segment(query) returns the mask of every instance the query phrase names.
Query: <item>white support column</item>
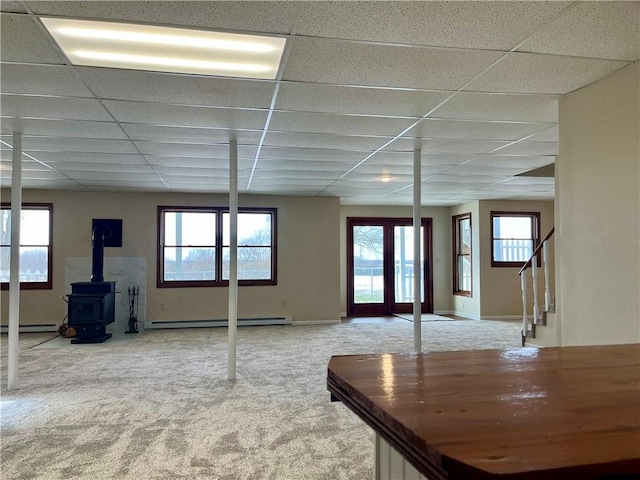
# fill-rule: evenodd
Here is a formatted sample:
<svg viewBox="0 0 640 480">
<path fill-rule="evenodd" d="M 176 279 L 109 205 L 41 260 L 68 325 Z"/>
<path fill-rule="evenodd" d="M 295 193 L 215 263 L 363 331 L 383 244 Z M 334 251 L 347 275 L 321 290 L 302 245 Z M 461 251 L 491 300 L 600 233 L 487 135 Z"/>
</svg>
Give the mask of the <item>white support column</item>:
<svg viewBox="0 0 640 480">
<path fill-rule="evenodd" d="M 12 172 L 11 213 L 10 266 L 8 344 L 8 390 L 13 390 L 17 388 L 18 384 L 19 324 L 20 284 L 20 235 L 22 192 L 22 132 L 13 132 Z"/>
<path fill-rule="evenodd" d="M 229 146 L 229 189 L 230 245 L 229 288 L 228 315 L 228 380 L 235 380 L 236 376 L 236 355 L 237 333 L 237 292 L 238 288 L 237 275 L 237 228 L 238 206 L 237 141 L 231 140 Z"/>
<path fill-rule="evenodd" d="M 414 153 L 414 176 L 413 205 L 413 238 L 414 242 L 413 255 L 413 269 L 414 275 L 413 292 L 414 348 L 415 352 L 419 354 L 422 350 L 421 343 L 421 263 L 421 182 L 421 148 L 415 148 Z"/>
</svg>

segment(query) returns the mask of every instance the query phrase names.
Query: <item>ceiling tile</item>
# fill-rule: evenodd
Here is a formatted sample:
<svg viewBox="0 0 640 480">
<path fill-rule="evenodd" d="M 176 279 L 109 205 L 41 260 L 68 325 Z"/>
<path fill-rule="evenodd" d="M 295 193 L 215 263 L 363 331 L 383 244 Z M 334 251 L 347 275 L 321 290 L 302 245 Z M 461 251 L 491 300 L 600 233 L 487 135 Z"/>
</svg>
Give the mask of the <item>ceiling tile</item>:
<svg viewBox="0 0 640 480">
<path fill-rule="evenodd" d="M 535 155 L 539 156 L 550 155 L 558 155 L 558 143 L 554 142 L 530 142 L 519 142 L 501 149 L 495 153 L 501 155 Z"/>
<path fill-rule="evenodd" d="M 640 3 L 636 1 L 610 1 L 604 2 L 589 1 L 577 3 L 565 13 L 527 39 L 520 47 L 520 51 L 602 58 L 634 61 L 640 59 Z"/>
<path fill-rule="evenodd" d="M 123 139 L 127 139 L 127 137 L 121 128 L 115 123 L 86 121 L 39 119 L 22 119 L 2 118 L 1 122 L 2 126 L 2 132 L 11 132 L 15 130 L 23 132 L 24 135 L 41 136 L 75 137 L 88 138 Z"/>
<path fill-rule="evenodd" d="M 293 177 L 285 180 L 264 175 L 265 172 L 256 172 L 252 180 L 251 185 L 254 188 L 258 188 L 262 186 L 268 186 L 273 185 L 282 186 L 287 188 L 306 187 L 323 188 L 332 183 L 335 179 L 314 179 Z"/>
<path fill-rule="evenodd" d="M 383 163 L 388 164 L 413 166 L 413 152 L 396 152 L 382 150 L 367 160 L 366 164 L 374 164 Z M 421 158 L 421 165 L 456 165 L 475 157 L 475 155 L 449 154 L 431 154 L 423 152 Z"/>
<path fill-rule="evenodd" d="M 422 117 L 451 94 L 446 92 L 424 91 L 401 89 L 368 88 L 315 84 L 283 82 L 279 90 L 275 109 L 310 112 L 343 113 L 390 116 L 403 116 Z"/>
<path fill-rule="evenodd" d="M 13 1 L 3 0 L 0 5 L 2 13 L 4 12 L 27 13 L 23 5 L 23 1 Z"/>
<path fill-rule="evenodd" d="M 34 19 L 26 15 L 3 13 L 0 17 L 0 56 L 3 62 L 13 62 L 59 64 L 66 64 L 65 58 L 39 27 Z"/>
<path fill-rule="evenodd" d="M 146 158 L 151 165 L 176 169 L 176 174 L 183 174 L 186 169 L 196 168 L 211 169 L 223 169 L 228 170 L 228 159 L 220 158 L 176 157 L 178 156 L 166 156 L 146 155 Z M 252 168 L 253 163 L 253 158 L 238 158 L 238 169 Z"/>
<path fill-rule="evenodd" d="M 215 127 L 234 129 L 263 129 L 266 120 L 267 111 L 243 110 L 206 107 L 184 106 L 140 102 L 104 101 L 106 107 L 119 122 L 138 123 L 163 125 Z"/>
<path fill-rule="evenodd" d="M 384 176 L 390 176 L 399 175 L 403 176 L 408 175 L 413 176 L 413 164 L 383 163 L 371 163 L 367 162 L 357 167 L 356 171 L 359 173 L 376 174 L 377 177 Z M 437 174 L 450 167 L 446 165 L 423 165 L 421 167 L 421 172 L 423 176 Z"/>
<path fill-rule="evenodd" d="M 65 172 L 71 179 L 78 180 L 84 183 L 88 181 L 113 181 L 115 184 L 123 181 L 130 182 L 139 182 L 143 183 L 148 182 L 155 182 L 159 181 L 159 176 L 155 173 L 146 174 L 126 172 L 107 172 L 70 170 Z"/>
<path fill-rule="evenodd" d="M 552 156 L 536 156 L 490 155 L 485 155 L 477 158 L 465 165 L 476 167 L 479 166 L 501 167 L 508 168 L 521 168 L 525 171 L 554 163 L 556 157 Z"/>
<path fill-rule="evenodd" d="M 479 154 L 488 152 L 508 144 L 510 142 L 502 141 L 451 139 L 424 139 L 421 148 L 423 154 L 438 154 L 442 153 L 451 154 Z M 386 149 L 391 150 L 401 150 L 411 152 L 415 149 L 416 140 L 412 138 L 403 138 L 394 142 Z"/>
<path fill-rule="evenodd" d="M 302 35 L 376 41 L 383 42 L 480 49 L 508 50 L 516 45 L 568 5 L 571 2 L 455 2 L 455 8 L 448 2 L 394 2 L 375 1 L 371 2 L 301 2 L 301 14 L 296 25 L 296 33 Z"/>
<path fill-rule="evenodd" d="M 85 120 L 112 121 L 111 117 L 98 100 L 93 99 L 16 95 L 6 95 L 2 94 L 1 101 L 2 115 L 6 117 L 29 117 L 74 120 Z"/>
<path fill-rule="evenodd" d="M 324 161 L 316 160 L 312 161 L 292 160 L 280 160 L 260 159 L 257 164 L 257 168 L 261 170 L 267 169 L 270 170 L 276 170 L 280 169 L 287 170 L 299 170 L 319 173 L 322 172 L 333 172 L 331 171 L 346 172 L 356 165 L 356 162 L 337 161 Z"/>
<path fill-rule="evenodd" d="M 116 165 L 107 163 L 78 161 L 63 161 L 55 162 L 47 161 L 48 164 L 57 170 L 63 172 L 99 172 L 108 173 L 117 170 L 118 173 L 145 174 L 155 174 L 153 167 L 147 164 L 124 164 L 120 163 Z"/>
<path fill-rule="evenodd" d="M 229 146 L 225 144 L 219 145 L 209 145 L 182 143 L 154 142 L 143 142 L 135 141 L 135 145 L 139 148 L 140 152 L 146 155 L 162 155 L 176 157 L 198 157 L 212 159 L 229 159 Z M 252 146 L 238 146 L 238 158 L 255 158 L 256 148 Z"/>
<path fill-rule="evenodd" d="M 260 154 L 260 159 L 275 160 L 287 160 L 302 161 L 315 164 L 325 160 L 327 164 L 336 164 L 333 162 L 357 162 L 361 160 L 366 156 L 366 152 L 360 151 L 353 151 L 332 149 L 314 148 L 284 147 L 274 147 L 266 146 L 261 149 Z"/>
<path fill-rule="evenodd" d="M 49 162 L 82 162 L 100 164 L 112 164 L 112 168 L 119 168 L 115 165 L 147 165 L 147 162 L 143 156 L 138 154 L 122 154 L 90 152 L 82 151 L 77 152 L 69 151 L 51 152 L 43 151 L 31 152 L 35 157 L 42 161 Z"/>
<path fill-rule="evenodd" d="M 543 122 L 556 123 L 558 118 L 558 102 L 559 96 L 551 95 L 517 95 L 459 92 L 433 113 L 430 117 L 475 120 L 495 120 L 529 122 Z"/>
<path fill-rule="evenodd" d="M 228 107 L 268 108 L 272 99 L 275 82 L 207 77 L 151 72 L 80 67 L 78 72 L 99 98 L 148 102 L 171 103 L 194 105 L 204 105 Z"/>
<path fill-rule="evenodd" d="M 3 93 L 20 93 L 42 95 L 48 95 L 82 97 L 93 97 L 92 93 L 87 89 L 72 67 L 56 65 L 36 65 L 2 64 L 1 89 Z"/>
<path fill-rule="evenodd" d="M 501 183 L 501 185 L 514 185 L 518 186 L 525 185 L 545 185 L 546 187 L 555 186 L 555 177 L 543 177 L 521 176 L 523 177 L 510 178 Z"/>
<path fill-rule="evenodd" d="M 215 29 L 281 33 L 289 33 L 296 6 L 295 2 L 279 1 L 268 2 L 254 1 L 250 2 L 206 1 L 139 1 L 127 2 L 125 9 L 121 2 L 105 1 L 66 1 L 62 2 L 42 1 L 30 1 L 29 5 L 33 13 L 71 17 L 95 18 L 146 23 L 171 24 Z"/>
<path fill-rule="evenodd" d="M 544 130 L 527 139 L 527 141 L 531 141 L 558 142 L 559 140 L 559 129 L 558 124 L 552 127 Z"/>
<path fill-rule="evenodd" d="M 221 179 L 228 184 L 229 180 L 229 168 L 196 168 L 183 166 L 177 167 L 173 166 L 169 167 L 159 166 L 154 167 L 157 173 L 174 181 L 176 176 L 185 177 L 215 177 Z M 251 169 L 246 167 L 251 165 L 250 162 L 239 162 L 238 177 L 247 177 L 250 175 Z M 244 168 L 239 168 L 241 167 L 240 163 L 244 163 Z"/>
<path fill-rule="evenodd" d="M 488 165 L 476 165 L 472 162 L 464 165 L 455 166 L 447 170 L 445 174 L 452 175 L 491 175 L 501 177 L 507 177 L 521 174 L 531 169 L 527 166 L 522 166 L 514 168 L 504 167 L 496 167 Z"/>
<path fill-rule="evenodd" d="M 274 112 L 268 128 L 273 131 L 288 132 L 323 133 L 328 133 L 338 135 L 367 135 L 394 136 L 407 128 L 416 121 L 409 119 L 340 115 L 290 112 Z"/>
<path fill-rule="evenodd" d="M 228 175 L 225 177 L 219 177 L 211 175 L 177 175 L 163 174 L 162 178 L 170 187 L 175 184 L 183 184 L 187 183 L 191 184 L 212 185 L 228 187 L 229 181 Z"/>
<path fill-rule="evenodd" d="M 542 130 L 552 125 L 548 124 L 526 123 L 492 122 L 471 121 L 455 120 L 442 120 L 426 119 L 421 121 L 418 125 L 407 132 L 407 135 L 418 137 L 425 139 L 442 138 L 447 138 L 452 139 L 456 138 L 470 140 L 470 139 L 491 140 L 517 140 Z"/>
<path fill-rule="evenodd" d="M 484 174 L 476 175 L 464 174 L 447 171 L 446 173 L 435 175 L 423 182 L 425 190 L 429 190 L 429 185 L 433 183 L 440 183 L 471 184 L 475 185 L 480 184 L 493 184 L 507 179 L 507 176 L 500 176 Z"/>
<path fill-rule="evenodd" d="M 75 138 L 56 138 L 34 137 L 27 137 L 23 139 L 23 150 L 40 158 L 40 154 L 35 152 L 45 151 L 64 152 L 107 153 L 139 153 L 130 141 L 118 140 L 89 139 Z"/>
<path fill-rule="evenodd" d="M 293 168 L 288 169 L 283 166 L 271 166 L 260 163 L 254 172 L 254 180 L 259 179 L 279 179 L 287 182 L 292 181 L 299 184 L 299 180 L 310 180 L 326 182 L 335 180 L 340 177 L 342 172 L 335 168 L 331 171 L 327 170 L 316 170 Z"/>
<path fill-rule="evenodd" d="M 44 189 L 64 189 L 66 190 L 77 189 L 81 187 L 78 182 L 64 178 L 58 179 L 23 179 L 23 188 Z M 4 177 L 0 177 L 0 185 L 8 188 L 11 184 L 11 179 Z"/>
<path fill-rule="evenodd" d="M 627 62 L 612 60 L 607 60 L 524 53 L 509 53 L 506 57 L 464 88 L 464 90 L 473 91 L 508 93 L 555 94 L 566 94 L 591 83 L 625 66 Z"/>
<path fill-rule="evenodd" d="M 311 38 L 295 38 L 292 42 L 291 50 L 284 73 L 283 80 L 367 86 L 391 86 L 411 88 L 454 90 L 459 88 L 495 61 L 501 56 L 500 52 L 463 50 L 450 50 L 370 44 Z M 375 74 L 371 75 L 374 67 Z"/>
<path fill-rule="evenodd" d="M 138 124 L 132 124 L 122 123 L 121 125 L 132 140 L 150 141 L 181 142 L 188 142 L 210 144 L 228 143 L 231 137 L 235 138 L 239 144 L 251 144 L 258 145 L 262 132 L 257 130 L 253 131 L 246 130 L 232 131 L 224 129 L 215 129 L 203 127 L 191 127 L 161 126 Z"/>
<path fill-rule="evenodd" d="M 388 137 L 345 136 L 339 135 L 327 135 L 310 133 L 269 132 L 265 138 L 264 145 L 276 147 L 281 146 L 311 148 L 358 150 L 374 150 L 388 142 L 392 138 Z"/>
</svg>

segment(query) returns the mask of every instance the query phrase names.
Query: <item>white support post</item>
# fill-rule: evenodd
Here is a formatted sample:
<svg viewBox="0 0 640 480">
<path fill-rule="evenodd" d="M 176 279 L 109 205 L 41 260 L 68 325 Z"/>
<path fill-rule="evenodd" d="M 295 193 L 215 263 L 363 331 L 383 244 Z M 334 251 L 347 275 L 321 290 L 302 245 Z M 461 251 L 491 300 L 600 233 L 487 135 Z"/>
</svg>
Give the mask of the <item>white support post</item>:
<svg viewBox="0 0 640 480">
<path fill-rule="evenodd" d="M 22 191 L 22 132 L 13 132 L 12 171 L 11 212 L 10 268 L 9 299 L 8 352 L 8 382 L 7 387 L 9 391 L 17 388 L 18 384 L 19 324 L 20 284 L 20 238 Z"/>
<path fill-rule="evenodd" d="M 523 325 L 522 332 L 523 336 L 527 336 L 529 332 L 528 324 L 527 307 L 527 297 L 526 293 L 527 287 L 526 274 L 526 270 L 520 274 L 521 280 L 522 301 L 523 311 Z"/>
<path fill-rule="evenodd" d="M 548 312 L 550 308 L 551 303 L 550 292 L 549 280 L 548 247 L 548 239 L 543 244 L 542 252 L 543 254 L 543 262 L 544 284 L 545 282 L 544 291 L 544 300 L 545 302 L 544 307 L 544 311 Z"/>
<path fill-rule="evenodd" d="M 421 149 L 417 147 L 414 151 L 414 169 L 413 210 L 413 286 L 413 306 L 414 340 L 414 349 L 416 353 L 422 352 L 421 341 L 421 259 L 421 166 Z"/>
<path fill-rule="evenodd" d="M 532 284 L 533 306 L 533 324 L 539 324 L 540 320 L 538 315 L 540 314 L 539 309 L 538 295 L 537 280 L 538 275 L 537 272 L 537 260 L 535 255 L 531 260 L 532 276 Z"/>
<path fill-rule="evenodd" d="M 236 380 L 236 356 L 237 334 L 237 292 L 238 288 L 237 275 L 237 226 L 238 208 L 237 141 L 231 140 L 229 146 L 229 190 L 230 244 L 229 287 L 228 314 L 228 380 Z"/>
</svg>

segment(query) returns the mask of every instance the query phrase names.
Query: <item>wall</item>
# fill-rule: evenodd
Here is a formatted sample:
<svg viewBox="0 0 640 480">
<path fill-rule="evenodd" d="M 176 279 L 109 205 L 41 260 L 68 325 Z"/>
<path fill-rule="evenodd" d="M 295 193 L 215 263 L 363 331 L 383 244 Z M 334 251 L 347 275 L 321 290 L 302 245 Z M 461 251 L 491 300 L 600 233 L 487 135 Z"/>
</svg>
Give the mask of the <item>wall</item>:
<svg viewBox="0 0 640 480">
<path fill-rule="evenodd" d="M 455 314 L 471 318 L 480 318 L 481 310 L 480 305 L 481 295 L 483 291 L 480 274 L 481 270 L 480 265 L 481 260 L 480 249 L 480 233 L 482 230 L 480 223 L 479 206 L 479 201 L 474 201 L 452 207 L 451 206 L 450 217 L 471 212 L 472 253 L 472 297 L 452 295 L 452 309 Z M 451 263 L 451 268 L 453 271 L 453 257 Z M 450 247 L 453 255 L 453 243 Z M 453 291 L 453 284 L 451 284 L 451 291 Z M 453 233 L 452 226 L 449 226 Z"/>
<path fill-rule="evenodd" d="M 433 250 L 433 296 L 435 312 L 451 312 L 451 221 L 448 207 L 423 207 L 421 213 L 422 218 L 432 218 Z M 340 307 L 343 315 L 346 311 L 346 294 L 347 290 L 346 283 L 346 249 L 347 245 L 346 228 L 346 218 L 351 217 L 369 217 L 412 218 L 413 210 L 411 206 L 342 206 L 340 210 Z"/>
<path fill-rule="evenodd" d="M 156 288 L 157 236 L 157 205 L 208 205 L 223 206 L 229 204 L 227 195 L 84 192 L 35 190 L 24 190 L 23 202 L 46 202 L 54 204 L 53 233 L 53 290 L 21 290 L 20 315 L 22 325 L 51 323 L 60 324 L 66 314 L 66 305 L 63 300 L 67 287 L 64 276 L 66 259 L 70 257 L 91 257 L 91 218 L 123 218 L 123 248 L 105 248 L 105 257 L 145 257 L 147 268 L 146 321 L 165 320 L 194 320 L 227 318 L 228 288 Z M 278 286 L 240 287 L 238 317 L 291 315 L 294 321 L 339 320 L 340 307 L 339 244 L 339 198 L 312 197 L 246 196 L 240 195 L 239 206 L 274 207 L 278 208 Z M 8 323 L 8 291 L 2 291 L 0 299 L 3 326 Z M 2 200 L 10 201 L 10 190 L 2 190 Z"/>
<path fill-rule="evenodd" d="M 481 316 L 485 319 L 522 317 L 522 299 L 520 279 L 518 272 L 522 265 L 513 267 L 491 267 L 491 228 L 490 211 L 507 211 L 540 212 L 540 233 L 542 238 L 549 232 L 554 225 L 554 201 L 480 201 L 479 210 L 480 234 L 480 266 L 481 284 L 485 286 L 482 291 L 481 304 Z M 527 289 L 529 294 L 528 308 L 531 315 L 533 306 L 531 275 L 529 272 Z M 543 289 L 543 274 L 539 268 L 538 295 L 539 302 L 544 302 Z M 553 248 L 551 248 L 550 257 L 551 270 L 549 278 L 554 279 L 554 259 Z M 550 288 L 553 293 L 553 280 Z"/>
<path fill-rule="evenodd" d="M 640 71 L 638 62 L 561 99 L 559 107 L 560 155 L 557 163 L 559 204 L 557 281 L 562 292 L 558 307 L 562 345 L 640 343 L 640 143 L 639 98 Z"/>
</svg>

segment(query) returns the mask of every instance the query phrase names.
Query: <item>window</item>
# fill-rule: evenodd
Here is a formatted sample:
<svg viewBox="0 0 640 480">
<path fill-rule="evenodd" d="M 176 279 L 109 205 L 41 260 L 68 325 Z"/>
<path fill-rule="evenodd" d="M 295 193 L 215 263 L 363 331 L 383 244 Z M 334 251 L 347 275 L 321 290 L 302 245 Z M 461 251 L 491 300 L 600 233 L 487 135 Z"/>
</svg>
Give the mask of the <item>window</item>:
<svg viewBox="0 0 640 480">
<path fill-rule="evenodd" d="M 521 267 L 531 256 L 538 244 L 540 236 L 540 212 L 495 212 L 491 211 L 492 250 L 492 266 L 516 266 Z"/>
<path fill-rule="evenodd" d="M 52 289 L 52 284 L 51 268 L 52 264 L 52 224 L 53 204 L 22 203 L 20 223 L 20 289 Z M 0 206 L 0 280 L 2 289 L 7 289 L 10 278 L 11 205 L 3 202 Z"/>
<path fill-rule="evenodd" d="M 454 295 L 472 296 L 472 246 L 471 223 L 471 213 L 468 213 L 460 215 L 454 216 L 452 220 L 453 254 L 454 263 L 453 268 L 453 291 Z"/>
<path fill-rule="evenodd" d="M 159 221 L 158 279 L 157 283 L 158 287 L 195 287 L 228 285 L 230 258 L 230 215 L 226 207 L 162 207 L 158 207 Z M 240 208 L 238 214 L 238 280 L 240 285 L 276 285 L 276 209 L 258 208 Z"/>
</svg>

